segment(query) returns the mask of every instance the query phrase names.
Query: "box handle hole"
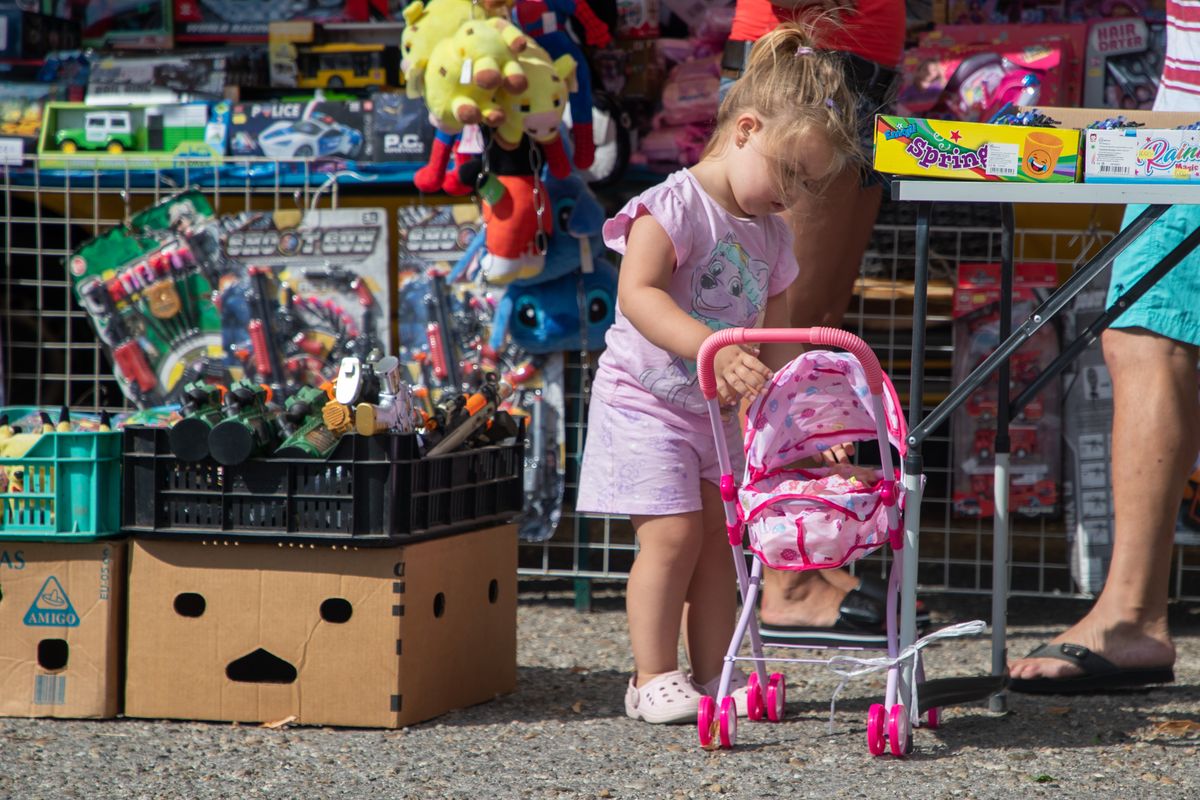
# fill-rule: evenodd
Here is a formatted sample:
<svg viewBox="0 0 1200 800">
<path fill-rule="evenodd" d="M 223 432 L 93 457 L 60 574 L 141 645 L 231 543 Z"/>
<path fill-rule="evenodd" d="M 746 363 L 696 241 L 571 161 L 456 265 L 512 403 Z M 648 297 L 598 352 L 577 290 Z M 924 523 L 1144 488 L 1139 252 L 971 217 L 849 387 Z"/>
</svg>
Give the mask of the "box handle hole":
<svg viewBox="0 0 1200 800">
<path fill-rule="evenodd" d="M 69 645 L 64 639 L 47 639 L 39 641 L 37 649 L 37 659 L 39 666 L 48 671 L 60 670 L 66 667 L 69 657 Z"/>
<path fill-rule="evenodd" d="M 203 615 L 206 609 L 206 602 L 203 596 L 196 593 L 188 592 L 177 595 L 174 601 L 174 609 L 181 616 L 193 618 L 197 618 Z"/>
<path fill-rule="evenodd" d="M 435 595 L 433 605 L 433 612 L 435 617 L 438 618 L 442 617 L 445 611 L 445 594 L 440 592 Z"/>
<path fill-rule="evenodd" d="M 498 601 L 499 591 L 498 582 L 496 579 L 492 579 L 489 584 L 488 591 L 488 600 L 490 604 L 494 604 Z"/>
<path fill-rule="evenodd" d="M 342 598 L 329 598 L 322 603 L 320 607 L 320 615 L 323 620 L 333 623 L 345 623 L 351 618 L 353 611 L 352 606 L 349 601 Z"/>
</svg>

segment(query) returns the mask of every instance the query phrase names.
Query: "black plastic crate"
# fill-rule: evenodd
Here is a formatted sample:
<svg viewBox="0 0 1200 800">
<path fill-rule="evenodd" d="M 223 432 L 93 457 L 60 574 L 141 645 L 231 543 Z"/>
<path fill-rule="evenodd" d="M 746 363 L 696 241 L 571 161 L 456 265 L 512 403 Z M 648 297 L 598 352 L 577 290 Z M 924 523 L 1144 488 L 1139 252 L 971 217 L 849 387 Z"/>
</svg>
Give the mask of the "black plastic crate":
<svg viewBox="0 0 1200 800">
<path fill-rule="evenodd" d="M 512 445 L 493 446 L 419 459 L 417 438 L 414 434 L 344 435 L 328 460 L 278 457 L 255 459 L 236 467 L 224 467 L 209 459 L 198 462 L 179 462 L 172 453 L 166 428 L 126 427 L 123 440 L 123 529 L 134 533 L 183 538 L 198 537 L 391 545 L 503 524 L 521 511 L 524 499 L 524 431 Z"/>
</svg>

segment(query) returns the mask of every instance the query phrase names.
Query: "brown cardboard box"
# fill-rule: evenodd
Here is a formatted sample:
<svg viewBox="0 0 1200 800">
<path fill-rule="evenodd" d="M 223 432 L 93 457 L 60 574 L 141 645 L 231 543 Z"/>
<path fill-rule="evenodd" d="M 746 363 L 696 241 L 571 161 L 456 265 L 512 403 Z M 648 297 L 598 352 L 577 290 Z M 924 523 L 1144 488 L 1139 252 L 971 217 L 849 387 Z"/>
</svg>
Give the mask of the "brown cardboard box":
<svg viewBox="0 0 1200 800">
<path fill-rule="evenodd" d="M 1122 116 L 1147 128 L 1174 128 L 1200 121 L 1200 112 L 1174 112 L 1097 108 L 1020 107 L 1020 111 L 1035 110 L 1061 123 L 1056 127 L 1065 128 L 1084 129 L 1095 122 L 1112 117 Z"/>
<path fill-rule="evenodd" d="M 132 545 L 125 715 L 129 716 L 261 722 L 294 717 L 297 724 L 398 727 L 429 719 L 449 710 L 486 701 L 516 687 L 516 528 L 508 526 L 387 549 L 256 543 L 219 544 L 138 539 Z"/>
<path fill-rule="evenodd" d="M 115 716 L 119 709 L 121 627 L 123 612 L 126 542 L 67 543 L 0 541 L 0 668 L 0 716 L 85 718 Z"/>
</svg>

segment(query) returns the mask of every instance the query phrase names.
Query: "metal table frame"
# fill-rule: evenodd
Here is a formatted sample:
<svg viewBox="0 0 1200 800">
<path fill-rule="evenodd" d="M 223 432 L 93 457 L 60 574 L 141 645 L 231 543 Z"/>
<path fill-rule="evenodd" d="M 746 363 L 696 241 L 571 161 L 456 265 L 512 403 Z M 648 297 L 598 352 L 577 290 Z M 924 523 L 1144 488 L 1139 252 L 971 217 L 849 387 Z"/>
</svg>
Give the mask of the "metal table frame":
<svg viewBox="0 0 1200 800">
<path fill-rule="evenodd" d="M 1009 359 L 1021 345 L 1065 308 L 1071 300 L 1173 205 L 1200 204 L 1200 189 L 1188 185 L 1150 184 L 1048 184 L 896 179 L 891 184 L 892 200 L 917 203 L 915 283 L 907 452 L 904 459 L 905 503 L 905 549 L 918 554 L 923 464 L 922 443 L 994 373 L 998 374 L 997 438 L 995 442 L 992 617 L 992 677 L 1002 676 L 1007 670 L 1006 617 L 1008 587 L 1009 527 L 1008 501 L 1010 454 L 1009 424 L 1048 381 L 1058 375 L 1129 306 L 1200 245 L 1200 227 L 1195 230 L 1123 294 L 1056 357 L 1015 400 L 1009 397 Z M 1001 204 L 1001 233 L 1000 342 L 995 350 L 925 418 L 922 413 L 929 263 L 929 233 L 933 204 L 939 202 Z M 1039 204 L 1149 204 L 1144 211 L 1060 286 L 1014 330 L 1012 324 L 1013 261 L 1015 225 L 1013 203 Z M 918 558 L 905 558 L 901 597 L 901 649 L 916 640 L 915 613 Z M 1005 692 L 992 695 L 990 710 L 1003 713 L 1008 703 Z M 907 674 L 900 685 L 908 686 Z"/>
</svg>

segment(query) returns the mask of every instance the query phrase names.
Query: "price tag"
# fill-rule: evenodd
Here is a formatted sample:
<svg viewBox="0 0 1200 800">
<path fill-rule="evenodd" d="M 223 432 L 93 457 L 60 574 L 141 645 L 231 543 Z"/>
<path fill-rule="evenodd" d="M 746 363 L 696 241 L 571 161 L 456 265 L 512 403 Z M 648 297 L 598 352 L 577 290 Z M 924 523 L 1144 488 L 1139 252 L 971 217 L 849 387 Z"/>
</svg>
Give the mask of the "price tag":
<svg viewBox="0 0 1200 800">
<path fill-rule="evenodd" d="M 0 138 L 0 164 L 15 166 L 21 166 L 23 159 L 23 148 L 24 144 L 23 140 L 15 138 Z"/>
<path fill-rule="evenodd" d="M 552 12 L 547 12 L 542 15 L 543 35 L 549 34 L 558 31 L 557 19 L 556 15 Z"/>
<path fill-rule="evenodd" d="M 489 174 L 482 185 L 479 189 L 479 194 L 481 198 L 491 206 L 496 206 L 505 196 L 506 190 L 504 186 L 494 174 Z"/>
<path fill-rule="evenodd" d="M 477 155 L 482 153 L 484 149 L 484 142 L 480 126 L 476 125 L 468 125 L 463 128 L 459 145 L 458 152 L 463 155 Z"/>
<path fill-rule="evenodd" d="M 462 69 L 460 74 L 459 83 L 463 85 L 470 85 L 473 81 L 473 64 L 472 59 L 466 58 L 463 63 Z"/>
<path fill-rule="evenodd" d="M 581 269 L 584 274 L 590 274 L 594 272 L 594 265 L 589 238 L 586 236 L 579 238 L 580 261 Z"/>
</svg>

